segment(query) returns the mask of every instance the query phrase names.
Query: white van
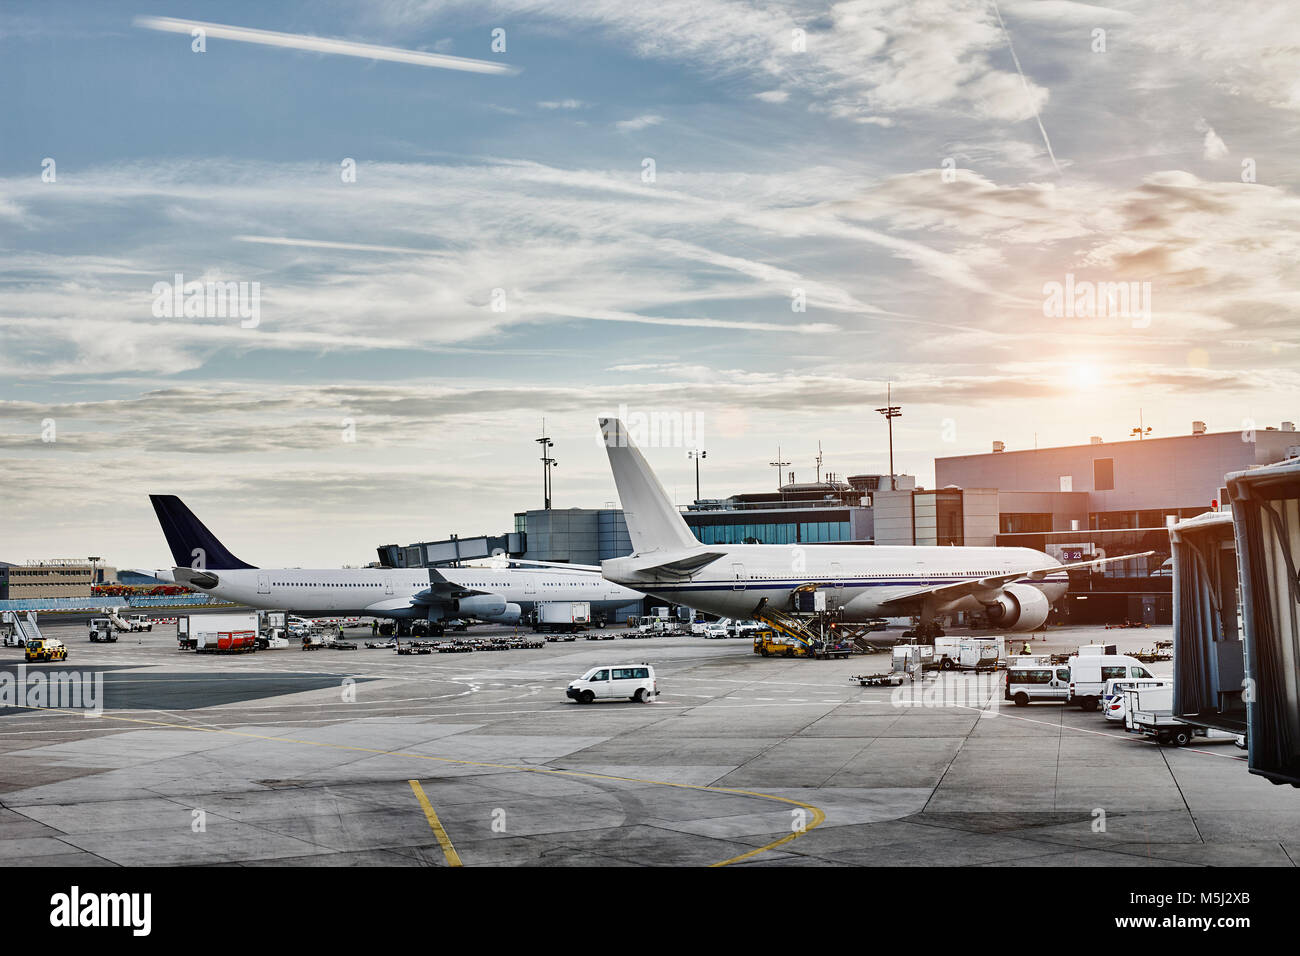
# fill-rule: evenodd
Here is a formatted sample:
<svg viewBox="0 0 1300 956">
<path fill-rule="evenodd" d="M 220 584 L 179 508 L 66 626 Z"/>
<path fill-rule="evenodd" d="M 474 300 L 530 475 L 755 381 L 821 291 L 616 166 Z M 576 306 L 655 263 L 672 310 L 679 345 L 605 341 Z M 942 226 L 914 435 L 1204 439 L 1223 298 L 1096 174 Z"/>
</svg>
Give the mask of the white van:
<svg viewBox="0 0 1300 956">
<path fill-rule="evenodd" d="M 659 694 L 654 668 L 646 664 L 595 667 L 568 685 L 565 695 L 579 703 L 590 703 L 599 699 L 621 699 L 647 703 Z"/>
<path fill-rule="evenodd" d="M 1014 702 L 1016 706 L 1025 706 L 1034 701 L 1066 702 L 1068 696 L 1071 672 L 1069 666 L 1045 663 L 1030 665 L 1013 665 L 1006 670 L 1004 699 Z"/>
<path fill-rule="evenodd" d="M 1164 687 L 1172 685 L 1172 680 L 1160 678 L 1127 678 L 1125 679 L 1111 679 L 1107 681 L 1102 693 L 1100 705 L 1105 719 L 1109 721 L 1124 721 L 1127 713 L 1125 690 L 1141 687 Z"/>
<path fill-rule="evenodd" d="M 1141 662 L 1130 656 L 1115 654 L 1078 654 L 1067 659 L 1071 674 L 1068 701 L 1076 704 L 1083 710 L 1097 710 L 1106 682 L 1113 679 L 1152 678 L 1151 674 Z"/>
</svg>

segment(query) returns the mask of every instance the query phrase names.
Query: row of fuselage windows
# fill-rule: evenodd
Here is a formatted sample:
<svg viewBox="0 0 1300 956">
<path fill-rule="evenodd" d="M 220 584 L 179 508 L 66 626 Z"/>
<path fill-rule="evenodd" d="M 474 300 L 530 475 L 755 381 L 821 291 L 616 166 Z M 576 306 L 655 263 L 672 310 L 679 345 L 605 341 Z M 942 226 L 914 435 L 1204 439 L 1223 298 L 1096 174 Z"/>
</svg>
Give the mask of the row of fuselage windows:
<svg viewBox="0 0 1300 956">
<path fill-rule="evenodd" d="M 323 588 L 377 588 L 384 586 L 379 583 L 321 582 L 276 581 L 271 584 L 278 587 Z M 542 581 L 537 583 L 543 587 L 581 587 L 592 582 L 574 582 Z M 485 588 L 500 586 L 501 582 L 458 582 L 452 581 L 453 585 L 461 587 L 480 587 Z"/>
<path fill-rule="evenodd" d="M 736 572 L 736 578 L 743 580 L 787 580 L 796 577 L 803 579 L 839 580 L 847 577 L 855 579 L 896 578 L 906 578 L 913 577 L 927 579 L 954 577 L 968 577 L 978 579 L 1011 573 L 1007 568 L 987 571 L 924 571 L 914 572 L 900 571 L 874 574 L 826 575 L 798 575 L 790 574 L 774 575 L 752 574 L 741 572 Z"/>
</svg>

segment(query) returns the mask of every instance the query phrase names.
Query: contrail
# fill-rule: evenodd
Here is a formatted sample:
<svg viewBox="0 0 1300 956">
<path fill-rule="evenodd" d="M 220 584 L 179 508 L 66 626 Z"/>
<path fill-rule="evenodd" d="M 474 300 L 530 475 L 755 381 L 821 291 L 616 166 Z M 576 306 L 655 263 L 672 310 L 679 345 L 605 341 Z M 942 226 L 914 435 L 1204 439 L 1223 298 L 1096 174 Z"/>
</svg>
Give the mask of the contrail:
<svg viewBox="0 0 1300 956">
<path fill-rule="evenodd" d="M 1059 176 L 1061 171 L 1055 156 L 1048 136 L 1039 114 L 1019 60 L 1004 22 L 1001 16 L 996 0 L 990 0 L 998 20 L 1023 86 L 1046 147 L 1054 167 Z"/>
<path fill-rule="evenodd" d="M 423 66 L 491 74 L 515 74 L 520 70 L 506 64 L 343 40 L 162 17 L 140 16 L 133 20 L 135 26 L 158 31 L 189 34 L 196 29 L 202 29 L 208 37 L 279 47 L 389 61 Z"/>
<path fill-rule="evenodd" d="M 245 235 L 237 235 L 233 237 L 236 241 L 261 244 L 353 251 L 391 253 L 427 256 L 442 256 L 438 250 L 407 247 L 285 237 L 276 237 Z"/>
</svg>

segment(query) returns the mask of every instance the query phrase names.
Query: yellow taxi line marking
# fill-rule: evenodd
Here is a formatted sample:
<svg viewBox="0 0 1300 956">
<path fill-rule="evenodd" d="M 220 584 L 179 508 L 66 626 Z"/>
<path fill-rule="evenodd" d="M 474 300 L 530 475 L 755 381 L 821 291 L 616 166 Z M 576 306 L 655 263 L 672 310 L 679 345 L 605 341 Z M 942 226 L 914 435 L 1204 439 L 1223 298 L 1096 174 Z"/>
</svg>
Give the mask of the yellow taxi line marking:
<svg viewBox="0 0 1300 956">
<path fill-rule="evenodd" d="M 577 778 L 599 779 L 670 787 L 708 793 L 721 793 L 777 801 L 812 811 L 813 821 L 774 841 L 740 855 L 711 865 L 715 867 L 724 866 L 747 859 L 790 842 L 824 822 L 826 814 L 817 807 L 791 798 L 745 790 L 655 780 L 599 773 L 468 760 L 413 753 L 260 734 L 195 724 L 180 724 L 157 720 L 100 714 L 98 720 L 112 720 L 198 732 L 207 732 L 278 743 L 289 743 L 335 750 L 432 761 L 449 764 L 519 772 L 528 772 Z M 75 715 L 79 712 L 61 708 L 31 708 L 42 712 Z"/>
<path fill-rule="evenodd" d="M 459 867 L 463 865 L 461 860 L 427 796 L 417 780 L 411 778 L 408 782 L 417 799 L 421 805 L 431 828 L 435 834 L 447 860 L 449 865 L 453 867 Z"/>
</svg>

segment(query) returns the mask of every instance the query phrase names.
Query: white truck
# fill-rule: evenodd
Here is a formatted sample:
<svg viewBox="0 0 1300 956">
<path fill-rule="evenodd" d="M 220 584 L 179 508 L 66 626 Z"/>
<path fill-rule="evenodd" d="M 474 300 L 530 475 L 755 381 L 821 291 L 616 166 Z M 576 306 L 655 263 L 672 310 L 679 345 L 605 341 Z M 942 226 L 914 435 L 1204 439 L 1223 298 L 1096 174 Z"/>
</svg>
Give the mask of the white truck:
<svg viewBox="0 0 1300 956">
<path fill-rule="evenodd" d="M 582 601 L 551 601 L 537 604 L 534 613 L 533 632 L 552 633 L 569 633 L 585 629 L 591 624 L 591 611 L 590 602 Z"/>
<path fill-rule="evenodd" d="M 117 642 L 116 629 L 110 617 L 92 617 L 88 625 L 88 638 L 91 643 L 108 642 Z"/>
<path fill-rule="evenodd" d="M 1207 730 L 1184 723 L 1173 716 L 1173 687 L 1145 685 L 1127 689 L 1123 692 L 1125 700 L 1125 731 L 1154 738 L 1162 745 L 1183 746 L 1192 742 L 1194 736 L 1208 736 Z"/>
<path fill-rule="evenodd" d="M 1068 659 L 1070 674 L 1068 701 L 1086 711 L 1095 711 L 1098 707 L 1107 682 L 1112 679 L 1149 678 L 1153 676 L 1141 662 L 1131 656 L 1112 653 L 1098 653 L 1096 649 L 1110 650 L 1100 645 L 1080 647 L 1078 653 Z"/>
<path fill-rule="evenodd" d="M 190 615 L 183 630 L 178 620 L 177 638 L 179 645 L 183 648 L 188 646 L 199 652 L 237 653 L 257 650 L 258 616 L 256 612 L 241 612 L 194 615 Z"/>
<path fill-rule="evenodd" d="M 152 621 L 143 614 L 134 614 L 124 618 L 116 607 L 108 611 L 110 623 L 119 631 L 130 633 L 152 631 Z"/>
<path fill-rule="evenodd" d="M 1002 653 L 1002 642 L 1000 638 L 969 638 L 960 640 L 958 647 L 958 665 L 962 670 L 993 671 L 997 669 Z"/>
<path fill-rule="evenodd" d="M 962 669 L 967 670 L 995 670 L 1002 653 L 1002 643 L 1000 638 L 973 638 L 939 637 L 933 641 L 933 657 L 929 666 L 936 666 L 942 670 Z"/>
</svg>

